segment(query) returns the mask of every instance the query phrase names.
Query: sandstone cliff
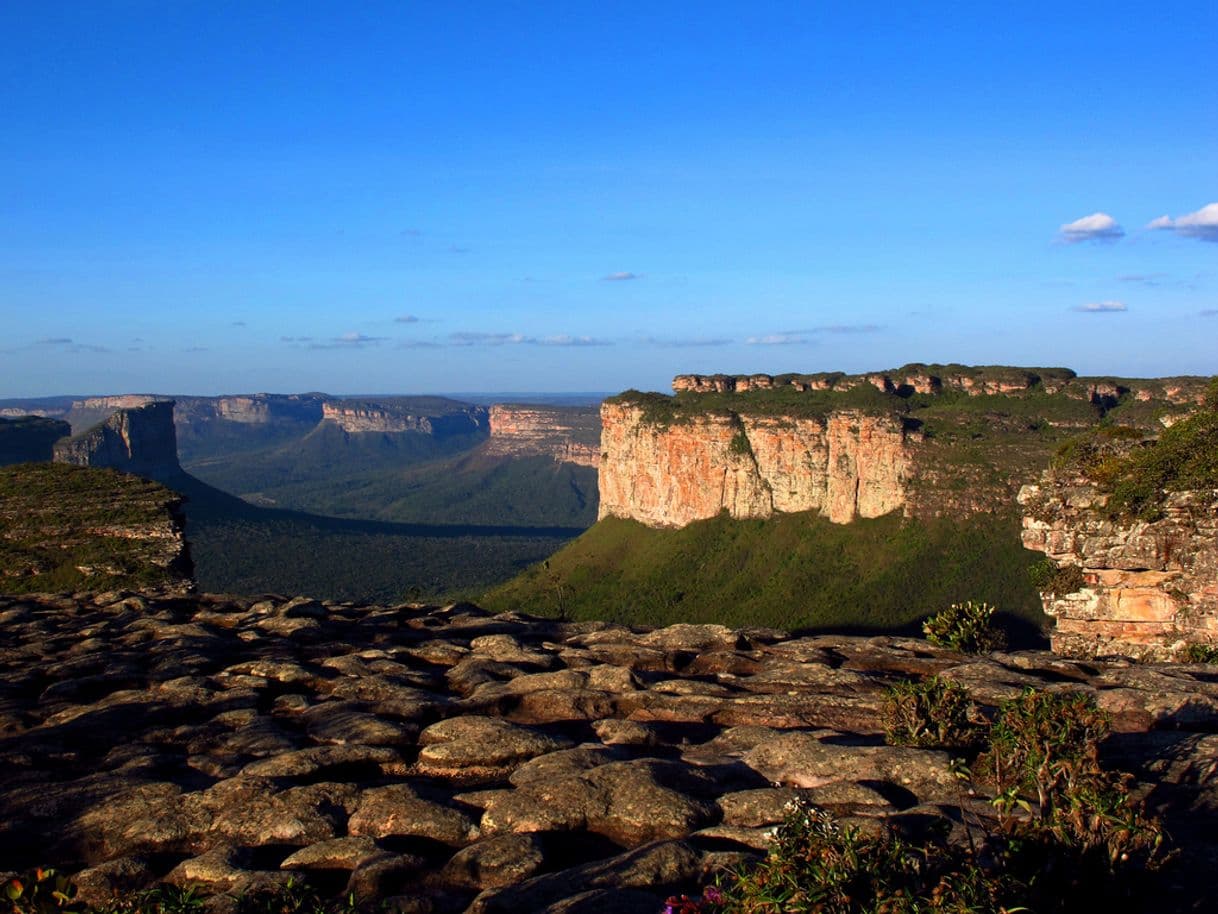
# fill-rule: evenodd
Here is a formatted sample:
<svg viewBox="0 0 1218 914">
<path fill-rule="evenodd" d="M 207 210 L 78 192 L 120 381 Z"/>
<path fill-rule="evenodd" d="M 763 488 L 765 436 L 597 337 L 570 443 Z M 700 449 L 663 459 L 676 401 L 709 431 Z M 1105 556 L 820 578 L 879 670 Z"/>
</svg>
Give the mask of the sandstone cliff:
<svg viewBox="0 0 1218 914">
<path fill-rule="evenodd" d="M 518 457 L 541 456 L 550 457 L 559 462 L 566 462 L 596 468 L 600 465 L 600 419 L 596 408 L 501 405 L 491 406 L 489 413 L 489 438 L 482 450 L 486 455 Z"/>
<path fill-rule="evenodd" d="M 435 437 L 443 437 L 484 432 L 488 422 L 488 412 L 485 407 L 476 406 L 462 407 L 436 413 L 424 412 L 394 404 L 363 401 L 334 400 L 323 403 L 323 420 L 350 434 L 415 432 Z"/>
<path fill-rule="evenodd" d="M 1189 644 L 1218 645 L 1218 489 L 1166 494 L 1161 519 L 1152 522 L 1112 518 L 1105 509 L 1109 497 L 1081 476 L 1048 471 L 1039 485 L 1024 486 L 1018 498 L 1025 511 L 1022 539 L 1026 548 L 1043 552 L 1059 568 L 1078 569 L 1074 576 L 1058 574 L 1058 581 L 1069 581 L 1070 592 L 1046 591 L 1042 596 L 1046 613 L 1057 620 L 1051 638 L 1054 651 L 1067 655 L 1085 657 L 1109 654 L 1123 654 L 1145 659 L 1169 659 Z"/>
<path fill-rule="evenodd" d="M 626 403 L 607 403 L 602 406 L 602 456 L 599 479 L 601 516 L 628 517 L 652 526 L 680 526 L 727 511 L 734 518 L 766 518 L 777 512 L 815 511 L 840 524 L 858 517 L 876 517 L 905 506 L 910 469 L 910 441 L 918 436 L 895 418 L 841 410 L 822 419 L 709 414 L 687 421 L 665 424 L 648 421 L 644 408 Z"/>
<path fill-rule="evenodd" d="M 175 421 L 180 425 L 213 420 L 220 420 L 245 425 L 263 425 L 280 420 L 311 423 L 319 422 L 322 418 L 323 396 L 311 394 L 281 395 L 260 393 L 245 395 L 233 395 L 214 397 L 176 397 Z"/>
<path fill-rule="evenodd" d="M 175 428 L 173 419 L 174 401 L 152 401 L 134 408 L 121 408 L 102 423 L 85 432 L 59 442 L 54 446 L 54 462 L 83 466 L 107 467 L 157 480 L 169 480 L 182 473 L 178 460 Z"/>
</svg>

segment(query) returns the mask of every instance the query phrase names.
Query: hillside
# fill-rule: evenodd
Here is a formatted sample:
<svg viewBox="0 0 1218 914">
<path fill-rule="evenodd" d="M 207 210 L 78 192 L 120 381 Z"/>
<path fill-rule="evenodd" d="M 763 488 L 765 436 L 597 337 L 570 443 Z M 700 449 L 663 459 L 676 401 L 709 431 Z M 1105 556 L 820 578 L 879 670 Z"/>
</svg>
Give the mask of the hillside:
<svg viewBox="0 0 1218 914">
<path fill-rule="evenodd" d="M 61 592 L 123 588 L 154 588 L 187 589 L 190 585 L 191 562 L 183 534 L 180 496 L 160 484 L 112 470 L 45 463 L 30 463 L 0 468 L 0 593 Z"/>
<path fill-rule="evenodd" d="M 54 442 L 70 434 L 70 426 L 63 421 L 31 415 L 9 418 L 0 417 L 0 466 L 33 461 L 48 461 L 52 458 Z"/>
</svg>

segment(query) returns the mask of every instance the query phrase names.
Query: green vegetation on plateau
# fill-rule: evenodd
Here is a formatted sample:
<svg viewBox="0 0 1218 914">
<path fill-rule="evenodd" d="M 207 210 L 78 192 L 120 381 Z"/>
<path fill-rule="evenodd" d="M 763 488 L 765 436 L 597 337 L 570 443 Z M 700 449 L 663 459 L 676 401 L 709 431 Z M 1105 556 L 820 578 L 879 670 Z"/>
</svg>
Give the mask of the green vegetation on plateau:
<svg viewBox="0 0 1218 914">
<path fill-rule="evenodd" d="M 1045 621 L 1027 571 L 1040 556 L 1021 548 L 1015 516 L 979 514 L 962 520 L 943 518 L 909 522 L 897 514 L 838 526 L 808 511 L 760 520 L 733 520 L 724 515 L 679 529 L 652 529 L 632 521 L 607 517 L 547 561 L 483 596 L 482 604 L 497 611 L 519 610 L 552 615 L 562 612 L 576 619 L 602 619 L 632 624 L 663 625 L 679 622 L 717 622 L 732 626 L 766 625 L 789 629 L 806 628 L 866 631 L 905 629 L 917 633 L 917 621 L 953 603 L 975 598 L 996 605 L 1009 622 L 1011 615 L 1039 630 Z"/>
<path fill-rule="evenodd" d="M 46 463 L 29 463 L 0 468 L 0 592 L 17 593 L 152 587 L 179 583 L 189 569 L 168 561 L 176 556 L 178 546 L 172 538 L 171 514 L 181 497 L 158 483 L 112 470 Z"/>
<path fill-rule="evenodd" d="M 1140 431 L 1124 426 L 1105 426 L 1070 442 L 1059 451 L 1056 462 L 1059 467 L 1078 470 L 1095 481 L 1102 490 L 1111 493 L 1107 508 L 1113 515 L 1151 521 L 1162 518 L 1165 495 L 1174 491 L 1218 489 L 1218 377 L 1210 383 L 1203 409 L 1165 429 L 1154 441 L 1142 442 Z"/>
</svg>

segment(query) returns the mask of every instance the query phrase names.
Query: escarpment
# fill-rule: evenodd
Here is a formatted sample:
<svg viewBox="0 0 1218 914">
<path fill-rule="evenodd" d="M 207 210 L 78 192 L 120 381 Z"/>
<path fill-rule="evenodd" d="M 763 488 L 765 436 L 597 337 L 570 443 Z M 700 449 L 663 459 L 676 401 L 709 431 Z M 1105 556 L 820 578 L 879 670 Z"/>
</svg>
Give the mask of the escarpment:
<svg viewBox="0 0 1218 914">
<path fill-rule="evenodd" d="M 1060 571 L 1044 585 L 1044 611 L 1057 620 L 1050 639 L 1055 652 L 1078 657 L 1120 654 L 1145 659 L 1184 659 L 1191 644 L 1218 650 L 1218 489 L 1167 493 L 1159 520 L 1148 521 L 1114 516 L 1106 510 L 1110 496 L 1079 474 L 1048 471 L 1038 485 L 1024 486 L 1018 498 L 1024 510 L 1022 541 L 1026 548 L 1043 552 Z"/>
<path fill-rule="evenodd" d="M 600 474 L 600 515 L 630 518 L 651 526 L 677 527 L 727 511 L 734 518 L 764 518 L 780 513 L 814 511 L 839 524 L 898 511 L 914 517 L 963 517 L 986 512 L 1016 517 L 1015 497 L 1021 485 L 1034 482 L 1058 444 L 1106 419 L 1149 430 L 1162 427 L 1203 400 L 1207 381 L 1201 378 L 1148 379 L 1083 378 L 1068 369 L 914 364 L 889 371 L 855 375 L 839 373 L 772 375 L 678 375 L 673 382 L 673 397 L 629 391 L 603 404 Z"/>
<path fill-rule="evenodd" d="M 174 402 L 170 400 L 159 400 L 135 407 L 118 409 L 103 422 L 87 431 L 55 443 L 53 458 L 55 462 L 81 466 L 106 467 L 162 481 L 172 479 L 182 473 L 178 458 L 175 426 L 173 418 Z"/>
<path fill-rule="evenodd" d="M 492 456 L 524 457 L 539 456 L 550 457 L 557 461 L 597 468 L 600 462 L 600 420 L 596 408 L 502 405 L 492 405 L 489 411 L 489 438 L 483 447 L 483 453 Z"/>
<path fill-rule="evenodd" d="M 709 414 L 687 422 L 664 425 L 649 422 L 642 407 L 610 402 L 601 408 L 603 457 L 600 466 L 600 516 L 628 517 L 652 526 L 680 526 L 727 511 L 734 518 L 765 518 L 777 512 L 817 511 L 836 523 L 846 523 L 857 517 L 876 517 L 905 506 L 910 469 L 910 440 L 918 434 L 907 430 L 899 420 L 844 410 L 821 419 Z"/>
<path fill-rule="evenodd" d="M 487 411 L 485 407 L 470 406 L 433 414 L 424 413 L 396 405 L 361 401 L 334 400 L 323 403 L 322 419 L 349 434 L 414 432 L 439 437 L 483 432 L 487 424 Z"/>
</svg>

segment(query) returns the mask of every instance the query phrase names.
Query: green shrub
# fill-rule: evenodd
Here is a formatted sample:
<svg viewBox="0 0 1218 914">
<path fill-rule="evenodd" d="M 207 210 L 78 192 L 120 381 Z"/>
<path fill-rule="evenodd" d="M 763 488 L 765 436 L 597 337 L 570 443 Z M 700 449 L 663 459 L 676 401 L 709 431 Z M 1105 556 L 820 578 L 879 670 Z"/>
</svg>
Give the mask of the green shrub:
<svg viewBox="0 0 1218 914">
<path fill-rule="evenodd" d="M 82 909 L 76 903 L 77 888 L 66 876 L 58 874 L 54 869 L 39 868 L 28 873 L 12 877 L 2 884 L 3 903 L 8 906 L 6 914 L 74 914 Z"/>
<path fill-rule="evenodd" d="M 948 912 L 955 914 L 999 914 L 1017 899 L 1019 888 L 1002 874 L 988 874 L 968 852 L 938 844 L 912 845 L 886 831 L 876 836 L 865 835 L 857 829 L 839 824 L 827 813 L 802 799 L 793 803 L 783 823 L 777 828 L 769 855 L 756 867 L 742 869 L 721 880 L 716 892 L 703 897 L 715 899 L 693 910 L 732 912 L 736 914 L 804 914 L 809 911 L 824 914 Z"/>
<path fill-rule="evenodd" d="M 1005 634 L 995 626 L 993 618 L 996 608 L 986 603 L 970 601 L 952 604 L 949 608 L 927 619 L 923 625 L 923 630 L 928 640 L 933 644 L 966 653 L 986 653 L 1002 649 L 1006 643 Z"/>
<path fill-rule="evenodd" d="M 967 749 L 978 746 L 982 732 L 976 722 L 977 710 L 963 687 L 937 676 L 921 682 L 902 682 L 891 687 L 886 691 L 887 712 L 886 739 L 889 744 L 927 748 Z"/>
<path fill-rule="evenodd" d="M 1147 817 L 1128 792 L 1125 777 L 1104 770 L 1098 762 L 1098 747 L 1109 731 L 1109 721 L 1090 695 L 1076 692 L 1047 692 L 1030 689 L 1001 707 L 990 733 L 990 748 L 978 764 L 994 786 L 995 803 L 1012 837 L 1044 854 L 1070 857 L 1075 874 L 1089 872 L 1095 879 L 1131 864 L 1145 868 L 1157 860 L 1163 837 L 1157 822 Z"/>
<path fill-rule="evenodd" d="M 1056 595 L 1074 593 L 1082 589 L 1086 583 L 1081 566 L 1070 564 L 1059 566 L 1050 559 L 1045 559 L 1029 567 L 1029 578 L 1039 592 Z"/>
<path fill-rule="evenodd" d="M 1188 643 L 1177 652 L 1176 657 L 1181 661 L 1187 663 L 1218 663 L 1218 645 L 1199 643 Z"/>
</svg>

